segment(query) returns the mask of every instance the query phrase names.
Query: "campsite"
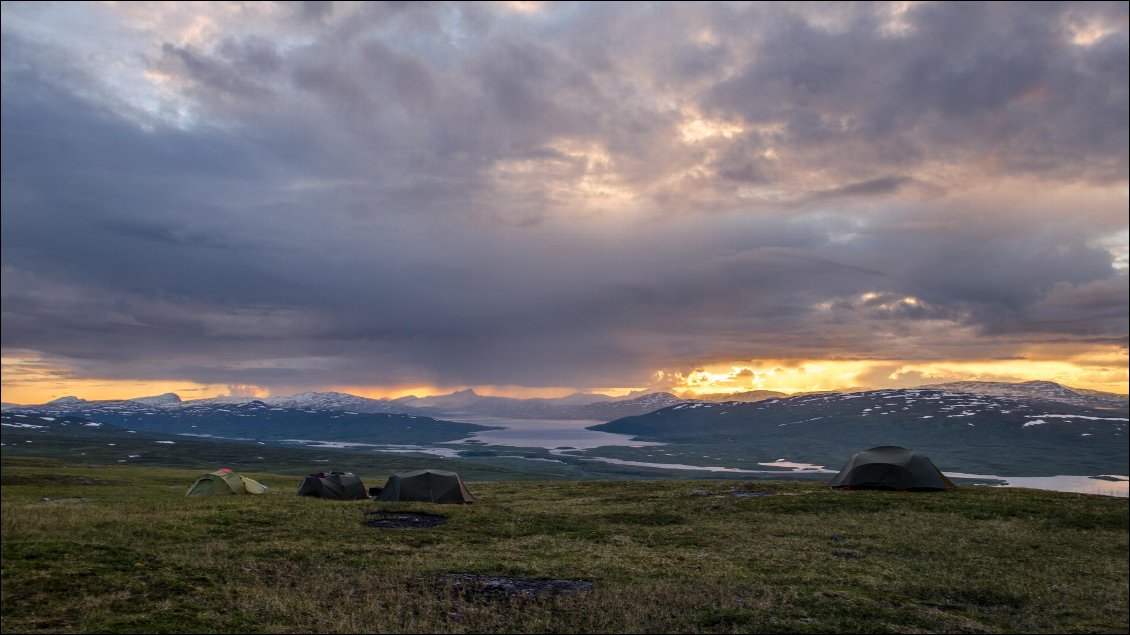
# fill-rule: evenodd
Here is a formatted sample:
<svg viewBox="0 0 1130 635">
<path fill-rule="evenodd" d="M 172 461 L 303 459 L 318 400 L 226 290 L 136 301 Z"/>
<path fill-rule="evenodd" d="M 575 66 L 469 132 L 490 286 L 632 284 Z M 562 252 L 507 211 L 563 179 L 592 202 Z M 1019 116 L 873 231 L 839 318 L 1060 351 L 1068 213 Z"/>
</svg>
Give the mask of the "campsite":
<svg viewBox="0 0 1130 635">
<path fill-rule="evenodd" d="M 1115 632 L 1126 630 L 1128 501 L 1122 498 L 1016 489 L 961 487 L 949 492 L 839 491 L 821 483 L 687 480 L 466 482 L 477 502 L 467 505 L 325 499 L 295 494 L 307 474 L 235 470 L 268 488 L 261 496 L 185 497 L 186 487 L 201 475 L 201 470 L 130 466 L 102 466 L 5 456 L 3 468 L 3 596 L 5 632 Z M 443 516 L 444 522 L 427 528 L 390 528 L 368 525 L 375 511 Z M 357 475 L 368 484 L 384 484 L 388 474 L 365 471 Z"/>
<path fill-rule="evenodd" d="M 1130 1 L 1068 2 L 465 2 L 328 1 L 55 2 L 0 3 L 0 633 L 1130 633 Z"/>
</svg>

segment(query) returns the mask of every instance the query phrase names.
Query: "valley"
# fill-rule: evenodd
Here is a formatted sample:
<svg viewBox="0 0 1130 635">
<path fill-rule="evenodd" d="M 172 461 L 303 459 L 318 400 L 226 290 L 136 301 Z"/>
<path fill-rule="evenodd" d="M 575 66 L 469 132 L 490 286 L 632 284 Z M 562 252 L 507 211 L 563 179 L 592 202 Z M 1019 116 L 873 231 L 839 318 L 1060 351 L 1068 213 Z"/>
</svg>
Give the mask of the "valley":
<svg viewBox="0 0 1130 635">
<path fill-rule="evenodd" d="M 1106 492 L 1097 476 L 1113 474 L 1115 494 L 1124 490 L 1128 460 L 1126 407 L 1113 394 L 1084 395 L 1045 381 L 1002 386 L 979 383 L 960 393 L 961 386 L 779 396 L 769 392 L 756 401 L 686 400 L 662 393 L 609 402 L 546 404 L 554 400 L 525 400 L 481 397 L 468 391 L 426 400 L 371 400 L 342 393 L 314 393 L 261 400 L 181 400 L 174 395 L 106 402 L 65 399 L 34 406 L 4 405 L 2 452 L 12 455 L 45 455 L 108 463 L 207 466 L 215 462 L 266 466 L 277 460 L 296 467 L 335 464 L 356 466 L 444 464 L 501 479 L 540 478 L 746 478 L 827 479 L 856 451 L 880 445 L 912 447 L 931 457 L 941 470 L 962 481 L 1001 484 L 1009 480 L 1054 484 L 1053 476 L 1084 480 L 1082 486 Z M 480 413 L 547 411 L 572 412 L 576 418 L 498 417 Z M 613 407 L 638 414 L 605 420 L 578 417 L 594 413 L 593 406 L 608 413 Z M 420 401 L 439 417 L 424 416 Z"/>
</svg>

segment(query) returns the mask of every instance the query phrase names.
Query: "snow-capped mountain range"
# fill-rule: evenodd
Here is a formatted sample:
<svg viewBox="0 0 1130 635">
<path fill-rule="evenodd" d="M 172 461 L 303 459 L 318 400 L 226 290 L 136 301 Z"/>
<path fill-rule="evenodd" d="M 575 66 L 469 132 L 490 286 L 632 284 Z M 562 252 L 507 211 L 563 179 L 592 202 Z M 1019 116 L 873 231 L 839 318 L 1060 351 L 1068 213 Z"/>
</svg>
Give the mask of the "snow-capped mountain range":
<svg viewBox="0 0 1130 635">
<path fill-rule="evenodd" d="M 1089 407 L 1106 408 L 1127 408 L 1128 396 L 1086 389 L 1072 388 L 1050 381 L 1032 381 L 1016 383 L 969 381 L 962 381 L 921 386 L 921 388 L 978 395 L 1032 399 Z"/>
<path fill-rule="evenodd" d="M 614 399 L 603 395 L 572 395 L 555 399 L 522 399 L 482 396 L 470 389 L 450 394 L 423 398 L 375 399 L 338 392 L 308 392 L 291 395 L 262 398 L 228 396 L 184 401 L 174 393 L 123 400 L 89 401 L 70 396 L 57 399 L 44 404 L 26 406 L 5 404 L 4 411 L 32 411 L 50 414 L 76 414 L 96 416 L 101 412 L 136 412 L 227 407 L 240 404 L 261 403 L 268 407 L 321 412 L 389 413 L 457 420 L 461 417 L 523 419 L 548 419 L 606 421 L 620 417 L 641 414 L 686 401 L 668 393 L 651 393 L 631 398 Z"/>
<path fill-rule="evenodd" d="M 704 395 L 691 399 L 680 398 L 668 392 L 636 393 L 620 398 L 590 393 L 576 393 L 564 397 L 523 399 L 483 396 L 469 389 L 445 395 L 422 397 L 411 396 L 394 399 L 375 399 L 339 392 L 306 392 L 290 395 L 261 398 L 238 396 L 225 396 L 185 401 L 173 393 L 122 400 L 88 401 L 73 396 L 61 397 L 45 404 L 26 406 L 4 403 L 3 410 L 29 408 L 39 411 L 66 412 L 88 409 L 131 410 L 150 408 L 175 408 L 245 404 L 256 400 L 271 407 L 327 411 L 347 411 L 363 413 L 393 413 L 442 418 L 464 416 L 537 419 L 605 420 L 642 414 L 681 403 L 710 402 L 757 402 L 788 397 L 785 393 L 761 390 L 718 395 Z M 1036 400 L 1096 408 L 1127 408 L 1127 395 L 1073 388 L 1049 381 L 1033 381 L 1016 383 L 963 381 L 928 385 L 918 388 L 958 393 Z"/>
<path fill-rule="evenodd" d="M 371 399 L 343 393 L 307 393 L 263 399 L 229 397 L 184 401 L 174 394 L 115 401 L 86 401 L 71 397 L 33 406 L 3 406 L 4 446 L 40 443 L 59 436 L 120 436 L 132 432 L 177 436 L 282 444 L 301 439 L 350 444 L 432 444 L 464 439 L 489 425 L 514 425 L 500 419 L 565 419 L 610 422 L 588 427 L 593 430 L 631 435 L 634 439 L 667 444 L 659 451 L 647 447 L 619 449 L 621 459 L 695 464 L 708 456 L 722 464 L 751 468 L 774 456 L 829 466 L 860 449 L 890 443 L 923 450 L 952 470 L 983 474 L 1044 475 L 1083 473 L 1126 473 L 1128 418 L 1125 396 L 1077 391 L 1045 381 L 1014 384 L 962 382 L 944 387 L 813 394 L 775 397 L 770 394 L 736 395 L 733 400 L 684 400 L 667 393 L 653 393 L 620 400 L 577 403 L 564 400 L 485 397 L 469 391 L 431 398 Z"/>
</svg>

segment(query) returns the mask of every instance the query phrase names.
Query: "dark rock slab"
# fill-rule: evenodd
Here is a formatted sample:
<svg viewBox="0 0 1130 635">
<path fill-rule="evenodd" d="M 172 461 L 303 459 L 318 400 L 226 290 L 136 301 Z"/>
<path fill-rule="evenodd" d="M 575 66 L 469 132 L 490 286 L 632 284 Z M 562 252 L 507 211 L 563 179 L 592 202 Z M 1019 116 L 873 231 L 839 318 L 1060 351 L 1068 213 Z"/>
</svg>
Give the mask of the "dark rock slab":
<svg viewBox="0 0 1130 635">
<path fill-rule="evenodd" d="M 447 574 L 439 577 L 439 581 L 447 583 L 457 590 L 469 596 L 488 599 L 493 598 L 553 596 L 568 594 L 591 590 L 593 586 L 593 582 L 582 580 L 514 578 L 469 574 Z"/>
<path fill-rule="evenodd" d="M 365 523 L 367 526 L 381 528 L 429 528 L 437 526 L 446 522 L 446 517 L 441 515 L 413 512 L 396 512 L 374 511 L 369 513 L 375 518 Z"/>
<path fill-rule="evenodd" d="M 736 498 L 756 498 L 765 497 L 773 495 L 772 492 L 764 491 L 733 491 L 729 494 Z"/>
</svg>

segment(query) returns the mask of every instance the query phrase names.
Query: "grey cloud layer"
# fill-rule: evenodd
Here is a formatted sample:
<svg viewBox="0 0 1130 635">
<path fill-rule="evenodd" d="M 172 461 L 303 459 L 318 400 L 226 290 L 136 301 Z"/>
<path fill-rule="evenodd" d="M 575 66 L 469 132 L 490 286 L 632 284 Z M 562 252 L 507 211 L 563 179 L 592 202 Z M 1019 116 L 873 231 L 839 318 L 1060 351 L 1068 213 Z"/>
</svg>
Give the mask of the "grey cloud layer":
<svg viewBox="0 0 1130 635">
<path fill-rule="evenodd" d="M 508 15 L 488 5 L 391 5 L 281 10 L 276 22 L 193 45 L 168 40 L 143 52 L 147 69 L 162 80 L 164 103 L 147 109 L 65 46 L 22 31 L 5 6 L 3 93 L 3 347 L 65 358 L 82 374 L 127 378 L 187 378 L 209 383 L 275 385 L 391 383 L 574 385 L 642 384 L 651 370 L 722 358 L 1007 356 L 1017 342 L 1071 339 L 1126 344 L 1128 285 L 1098 241 L 1126 228 L 1125 214 L 1095 202 L 1036 212 L 1043 198 L 1035 185 L 1007 204 L 962 193 L 993 181 L 1098 189 L 1127 183 L 1127 11 L 1125 5 L 915 4 L 894 23 L 889 5 L 842 6 L 818 19 L 781 5 L 599 5 L 550 6 L 546 15 Z M 742 131 L 687 140 L 682 127 L 695 117 Z M 1070 42 L 1079 28 L 1098 26 L 1106 35 L 1084 46 Z"/>
</svg>

